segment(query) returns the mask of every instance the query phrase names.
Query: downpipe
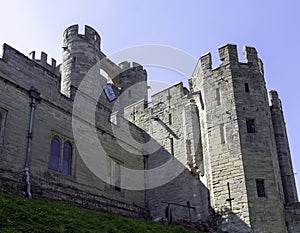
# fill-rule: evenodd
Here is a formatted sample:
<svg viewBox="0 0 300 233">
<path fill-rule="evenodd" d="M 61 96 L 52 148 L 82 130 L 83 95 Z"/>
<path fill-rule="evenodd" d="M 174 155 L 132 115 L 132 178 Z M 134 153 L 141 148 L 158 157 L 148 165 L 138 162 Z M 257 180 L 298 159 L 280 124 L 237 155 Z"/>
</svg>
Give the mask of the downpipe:
<svg viewBox="0 0 300 233">
<path fill-rule="evenodd" d="M 26 189 L 26 195 L 28 198 L 32 198 L 31 188 L 30 175 L 30 159 L 32 146 L 33 132 L 33 125 L 35 112 L 36 106 L 36 101 L 40 99 L 40 93 L 33 87 L 31 87 L 31 89 L 29 92 L 29 97 L 31 98 L 30 107 L 30 115 L 29 126 L 27 136 L 27 145 L 25 158 L 24 169 L 24 174 Z"/>
</svg>

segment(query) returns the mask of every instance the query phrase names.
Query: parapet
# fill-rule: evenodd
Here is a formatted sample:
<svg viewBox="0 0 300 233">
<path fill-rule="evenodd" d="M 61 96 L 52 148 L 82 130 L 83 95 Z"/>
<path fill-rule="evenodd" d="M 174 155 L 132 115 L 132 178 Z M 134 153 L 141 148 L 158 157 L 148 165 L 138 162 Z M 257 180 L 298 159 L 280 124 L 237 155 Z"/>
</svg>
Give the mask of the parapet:
<svg viewBox="0 0 300 233">
<path fill-rule="evenodd" d="M 51 64 L 47 63 L 47 61 L 48 55 L 44 52 L 42 50 L 41 54 L 40 59 L 36 59 L 36 52 L 34 51 L 32 51 L 29 55 L 30 58 L 37 63 L 46 69 L 57 75 L 59 75 L 59 67 L 56 66 L 56 60 L 52 58 L 51 59 Z"/>
<path fill-rule="evenodd" d="M 100 46 L 101 38 L 99 34 L 91 27 L 87 25 L 85 25 L 85 27 L 84 34 L 79 34 L 79 30 L 78 32 L 79 27 L 78 24 L 77 24 L 69 27 L 65 30 L 63 35 L 64 39 L 64 47 L 67 47 L 70 42 L 76 40 L 80 40 L 84 39 L 84 41 L 88 43 L 93 45 L 97 49 L 100 51 Z"/>
<path fill-rule="evenodd" d="M 244 59 L 246 63 L 250 63 L 254 65 L 258 65 L 258 60 L 259 60 L 256 49 L 254 47 L 244 46 L 243 49 Z"/>
<path fill-rule="evenodd" d="M 233 44 L 226 44 L 218 48 L 220 60 L 221 60 L 222 64 L 237 64 L 238 62 L 238 57 L 237 46 Z"/>
<path fill-rule="evenodd" d="M 273 108 L 277 108 L 281 110 L 282 110 L 282 106 L 281 101 L 279 98 L 279 96 L 277 92 L 278 91 L 272 90 L 270 92 L 269 90 L 269 94 L 271 101 L 271 105 L 272 103 L 271 107 Z"/>
<path fill-rule="evenodd" d="M 226 44 L 218 48 L 219 56 L 221 63 L 220 67 L 221 66 L 231 65 L 232 66 L 237 66 L 242 63 L 257 68 L 262 74 L 264 73 L 263 68 L 263 64 L 261 60 L 258 56 L 256 49 L 254 47 L 246 46 L 243 47 L 244 62 L 239 62 L 237 47 L 235 44 Z M 199 70 L 207 70 L 212 69 L 212 57 L 210 53 L 206 53 L 200 57 L 197 65 L 194 71 L 194 74 L 199 72 Z"/>
<path fill-rule="evenodd" d="M 211 53 L 207 53 L 203 55 L 202 55 L 199 60 L 200 65 L 202 69 L 211 69 L 212 67 L 212 58 Z"/>
<path fill-rule="evenodd" d="M 136 62 L 132 62 L 124 61 L 120 63 L 119 66 L 122 70 L 125 70 L 133 68 L 142 69 L 143 69 L 143 66 Z"/>
<path fill-rule="evenodd" d="M 118 87 L 121 88 L 125 88 L 125 89 L 137 83 L 143 82 L 147 81 L 147 73 L 145 69 L 143 69 L 143 66 L 138 63 L 134 62 L 122 61 L 117 67 L 121 70 L 120 75 L 115 76 L 113 79 L 114 84 Z"/>
</svg>

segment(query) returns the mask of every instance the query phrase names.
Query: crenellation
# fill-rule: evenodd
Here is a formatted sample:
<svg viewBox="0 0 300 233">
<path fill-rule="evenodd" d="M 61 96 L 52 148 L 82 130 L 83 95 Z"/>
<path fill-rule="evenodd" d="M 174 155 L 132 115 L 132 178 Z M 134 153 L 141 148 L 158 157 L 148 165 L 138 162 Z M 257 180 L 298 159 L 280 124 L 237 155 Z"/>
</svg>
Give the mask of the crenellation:
<svg viewBox="0 0 300 233">
<path fill-rule="evenodd" d="M 233 44 L 226 44 L 218 48 L 220 61 L 222 62 L 222 65 L 226 65 L 229 64 L 233 65 L 238 64 L 239 61 L 238 58 L 237 46 Z"/>
<path fill-rule="evenodd" d="M 282 110 L 282 107 L 281 102 L 279 98 L 278 92 L 274 90 L 273 90 L 269 91 L 269 92 L 271 103 L 271 108 L 279 108 L 277 109 Z"/>
<path fill-rule="evenodd" d="M 91 27 L 87 25 L 85 25 L 85 29 L 84 34 L 85 38 L 91 43 L 94 44 L 97 49 L 101 50 L 100 47 L 101 39 L 99 34 Z"/>
<path fill-rule="evenodd" d="M 57 68 L 56 64 L 56 60 L 53 58 L 51 58 L 51 62 L 50 65 L 47 61 L 48 59 L 48 55 L 44 52 L 42 51 L 39 59 L 36 58 L 36 53 L 37 52 L 33 51 L 29 54 L 29 58 L 37 63 L 46 69 L 55 74 L 58 76 L 60 76 L 60 74 L 59 65 Z"/>
<path fill-rule="evenodd" d="M 28 57 L 5 44 L 0 66 L 0 187 L 15 193 L 22 193 L 27 187 L 22 178 L 25 155 L 28 135 L 33 136 L 30 157 L 30 168 L 33 197 L 38 197 L 71 202 L 84 207 L 137 217 L 170 220 L 170 212 L 174 221 L 205 223 L 214 228 L 215 232 L 250 233 L 293 233 L 299 231 L 300 212 L 294 174 L 281 101 L 276 91 L 270 91 L 271 107 L 268 101 L 264 78 L 263 63 L 258 57 L 256 48 L 247 46 L 243 48 L 245 62 L 238 62 L 237 45 L 227 44 L 218 48 L 221 64 L 213 69 L 211 53 L 201 55 L 189 81 L 189 91 L 180 81 L 152 95 L 152 106 L 148 105 L 147 71 L 143 66 L 135 62 L 124 61 L 117 65 L 100 50 L 101 37 L 92 27 L 86 25 L 84 34 L 79 34 L 77 25 L 72 25 L 63 32 L 63 63 L 57 66 L 54 58 L 47 64 L 47 54 L 42 51 L 39 59 L 34 50 Z M 87 136 L 93 148 L 99 141 L 104 150 L 98 153 L 107 155 L 106 161 L 100 167 L 106 179 L 99 179 L 86 164 L 78 145 L 83 140 L 76 141 L 72 121 L 74 117 L 80 121 L 80 140 Z M 50 168 L 52 148 L 51 138 L 59 137 L 62 143 L 69 142 L 72 147 L 72 158 L 67 167 L 72 171 L 64 175 L 61 167 L 57 170 Z M 82 86 L 89 87 L 86 94 L 88 101 L 82 107 L 79 115 L 74 116 L 74 100 L 83 93 Z M 148 175 L 171 161 L 176 162 L 181 173 L 174 178 L 172 169 L 165 169 L 164 174 Z M 116 179 L 117 163 L 122 167 L 144 171 L 141 176 L 125 176 L 120 172 L 120 180 Z M 95 106 L 95 136 L 87 130 L 91 123 L 86 119 L 90 106 Z M 139 191 L 123 188 L 122 184 L 130 181 L 141 182 L 145 188 Z M 117 97 L 110 99 L 107 91 L 98 97 L 104 87 L 111 87 Z M 28 125 L 33 125 L 33 131 L 28 134 Z M 159 186 L 154 186 L 158 182 L 167 182 Z M 34 107 L 34 118 L 30 117 Z"/>
<path fill-rule="evenodd" d="M 261 74 L 264 75 L 264 66 L 263 62 L 259 57 L 258 61 L 259 69 Z"/>
<path fill-rule="evenodd" d="M 42 50 L 41 55 L 41 60 L 40 58 L 41 64 L 47 64 L 47 61 L 48 55 L 44 52 Z"/>
<path fill-rule="evenodd" d="M 136 62 L 122 61 L 124 62 L 119 63 L 119 67 L 123 70 L 126 70 L 132 68 L 143 69 L 143 66 L 140 64 Z"/>
<path fill-rule="evenodd" d="M 100 35 L 91 27 L 87 25 L 85 25 L 84 32 L 84 34 L 79 34 L 79 25 L 75 24 L 77 25 L 72 25 L 65 30 L 63 35 L 64 39 L 64 42 L 63 49 L 67 49 L 69 44 L 71 40 L 83 40 L 88 43 L 92 45 L 96 50 L 101 51 L 100 47 L 101 39 Z"/>
<path fill-rule="evenodd" d="M 211 53 L 207 53 L 203 55 L 202 55 L 199 60 L 200 64 L 200 66 L 203 70 L 208 69 L 212 69 L 212 58 Z"/>
<path fill-rule="evenodd" d="M 254 47 L 244 46 L 243 49 L 243 53 L 245 62 L 254 66 L 258 66 L 259 64 L 259 60 L 256 49 Z"/>
</svg>

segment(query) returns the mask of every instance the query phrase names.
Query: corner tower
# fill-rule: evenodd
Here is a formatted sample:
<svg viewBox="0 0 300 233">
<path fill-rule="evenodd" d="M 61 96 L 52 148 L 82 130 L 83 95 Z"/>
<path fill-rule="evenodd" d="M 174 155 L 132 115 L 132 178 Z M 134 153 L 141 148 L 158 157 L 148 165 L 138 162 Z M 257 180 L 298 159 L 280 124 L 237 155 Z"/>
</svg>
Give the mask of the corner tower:
<svg viewBox="0 0 300 233">
<path fill-rule="evenodd" d="M 205 173 L 202 179 L 210 191 L 212 207 L 228 220 L 221 225 L 229 232 L 286 232 L 282 186 L 272 122 L 265 82 L 262 62 L 258 57 L 255 48 L 247 47 L 243 49 L 245 63 L 239 62 L 236 45 L 228 44 L 219 48 L 219 53 L 221 65 L 213 70 L 210 53 L 206 54 L 200 58 L 190 82 L 190 87 L 193 92 L 200 91 L 200 95 L 195 99 L 199 107 L 200 121 L 204 159 Z"/>
<path fill-rule="evenodd" d="M 63 44 L 63 58 L 61 72 L 61 92 L 67 96 L 71 97 L 79 86 L 84 76 L 89 70 L 92 67 L 105 56 L 101 51 L 100 45 L 101 39 L 98 33 L 92 28 L 86 25 L 85 28 L 84 34 L 78 34 L 78 25 L 72 25 L 65 30 L 63 35 L 64 39 Z"/>
<path fill-rule="evenodd" d="M 279 162 L 280 169 L 285 201 L 286 204 L 292 204 L 298 202 L 298 198 L 295 179 L 289 145 L 284 118 L 283 114 L 281 101 L 276 91 L 272 90 L 269 93 L 272 104 L 270 108 L 271 110 L 272 120 L 277 150 Z"/>
</svg>

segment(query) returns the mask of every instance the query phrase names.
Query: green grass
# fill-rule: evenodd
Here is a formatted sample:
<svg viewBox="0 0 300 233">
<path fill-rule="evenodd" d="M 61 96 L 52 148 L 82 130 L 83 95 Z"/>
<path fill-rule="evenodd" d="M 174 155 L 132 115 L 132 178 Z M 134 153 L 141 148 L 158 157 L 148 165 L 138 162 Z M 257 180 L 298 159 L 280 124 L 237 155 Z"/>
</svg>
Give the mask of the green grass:
<svg viewBox="0 0 300 233">
<path fill-rule="evenodd" d="M 128 218 L 112 214 L 100 213 L 92 211 L 81 209 L 71 205 L 59 202 L 51 202 L 44 200 L 38 200 L 30 199 L 16 195 L 8 194 L 0 192 L 0 233 L 39 233 L 37 232 L 45 233 L 55 232 L 66 233 L 94 233 L 98 232 L 105 233 L 148 233 L 152 232 L 159 233 L 186 233 L 193 232 L 182 227 L 153 222 L 149 222 L 141 219 L 136 219 Z"/>
</svg>

